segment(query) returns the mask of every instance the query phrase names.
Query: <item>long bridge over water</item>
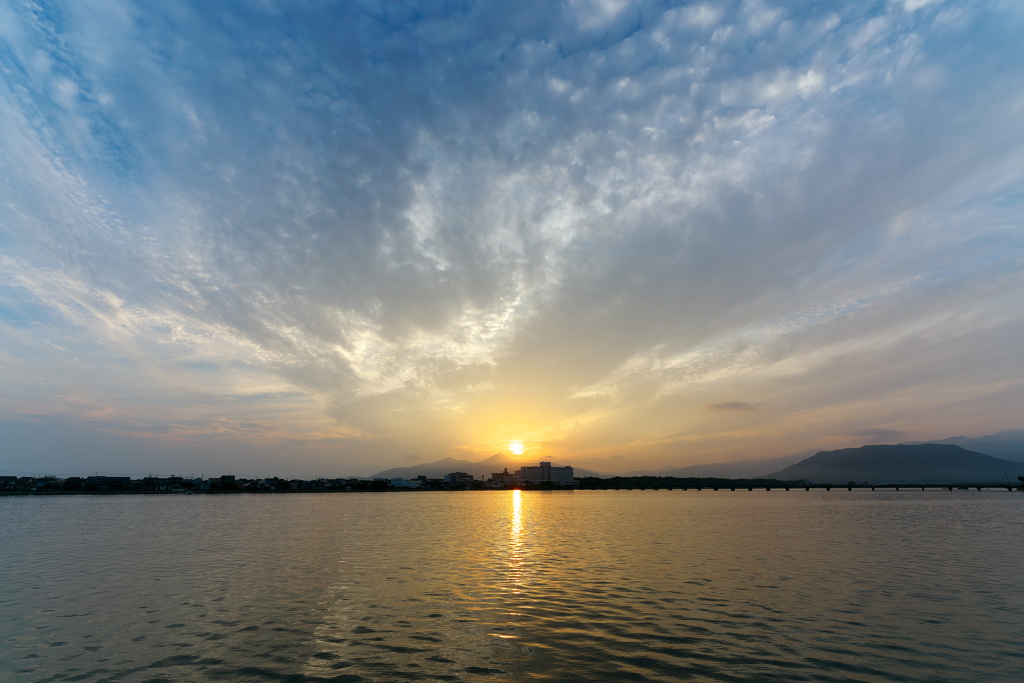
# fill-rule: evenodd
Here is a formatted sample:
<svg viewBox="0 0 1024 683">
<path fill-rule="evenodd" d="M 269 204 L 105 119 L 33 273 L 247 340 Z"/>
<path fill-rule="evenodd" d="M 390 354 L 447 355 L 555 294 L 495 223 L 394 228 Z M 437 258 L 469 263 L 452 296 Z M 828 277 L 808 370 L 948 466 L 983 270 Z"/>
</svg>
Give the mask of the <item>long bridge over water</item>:
<svg viewBox="0 0 1024 683">
<path fill-rule="evenodd" d="M 975 490 L 979 492 L 984 491 L 1023 491 L 1024 486 L 1009 484 L 980 484 L 962 485 L 902 483 L 900 484 L 848 484 L 842 485 L 826 484 L 771 485 L 717 486 L 631 485 L 605 486 L 581 486 L 580 490 L 648 490 L 713 491 L 762 490 L 766 491 L 779 490 L 789 491 L 802 489 L 807 491 L 816 490 L 830 491 L 834 489 L 882 491 L 918 490 L 925 491 L 942 491 L 947 490 L 951 492 Z"/>
</svg>

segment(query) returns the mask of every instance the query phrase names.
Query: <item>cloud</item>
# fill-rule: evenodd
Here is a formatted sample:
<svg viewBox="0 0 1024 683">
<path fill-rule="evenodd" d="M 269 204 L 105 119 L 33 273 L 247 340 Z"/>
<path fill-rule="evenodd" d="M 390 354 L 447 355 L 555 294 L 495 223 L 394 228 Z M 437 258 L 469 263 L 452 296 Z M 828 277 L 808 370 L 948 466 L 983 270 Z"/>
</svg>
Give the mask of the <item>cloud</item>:
<svg viewBox="0 0 1024 683">
<path fill-rule="evenodd" d="M 941 0 L 904 0 L 903 4 L 906 11 L 912 12 L 936 3 L 937 2 L 941 2 Z"/>
<path fill-rule="evenodd" d="M 905 433 L 900 430 L 880 428 L 869 428 L 865 429 L 855 430 L 851 435 L 859 437 L 867 437 L 880 440 L 894 440 L 899 438 Z"/>
<path fill-rule="evenodd" d="M 754 410 L 755 406 L 749 403 L 741 402 L 722 402 L 724 403 L 710 404 L 704 407 L 708 410 L 714 412 L 737 411 L 747 411 Z"/>
<path fill-rule="evenodd" d="M 651 2 L 576 2 L 550 6 L 474 5 L 442 11 L 410 3 L 235 7 L 216 20 L 198 2 L 161 7 L 128 2 L 70 3 L 50 15 L 4 9 L 0 125 L 0 368 L 11 381 L 0 393 L 0 408 L 91 416 L 87 403 L 60 403 L 59 396 L 80 395 L 169 440 L 171 423 L 213 438 L 339 441 L 339 461 L 400 460 L 405 453 L 491 452 L 512 437 L 546 443 L 554 455 L 662 454 L 666 443 L 793 444 L 887 421 L 866 411 L 904 409 L 894 397 L 940 384 L 946 392 L 899 423 L 915 434 L 943 419 L 968 433 L 980 407 L 1017 404 L 1022 378 L 1007 361 L 1021 322 L 1020 214 L 1022 190 L 1020 14 L 1000 6 L 906 1 L 902 7 L 854 2 L 839 12 L 757 3 L 705 3 L 670 9 Z M 748 404 L 712 403 L 722 394 L 744 396 L 757 406 L 743 435 L 686 416 Z M 864 423 L 847 424 L 851 405 Z M 992 420 L 1012 419 L 1004 406 Z"/>
</svg>

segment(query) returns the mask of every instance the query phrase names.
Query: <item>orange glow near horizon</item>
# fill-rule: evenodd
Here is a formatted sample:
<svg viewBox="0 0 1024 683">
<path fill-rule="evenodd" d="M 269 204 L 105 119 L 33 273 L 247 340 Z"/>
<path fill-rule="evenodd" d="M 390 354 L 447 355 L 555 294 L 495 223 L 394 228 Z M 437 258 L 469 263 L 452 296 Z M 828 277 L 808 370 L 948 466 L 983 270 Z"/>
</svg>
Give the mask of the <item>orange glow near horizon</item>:
<svg viewBox="0 0 1024 683">
<path fill-rule="evenodd" d="M 521 441 L 517 440 L 513 440 L 508 444 L 508 448 L 510 452 L 514 455 L 518 456 L 523 454 L 525 450 L 525 447 Z"/>
</svg>

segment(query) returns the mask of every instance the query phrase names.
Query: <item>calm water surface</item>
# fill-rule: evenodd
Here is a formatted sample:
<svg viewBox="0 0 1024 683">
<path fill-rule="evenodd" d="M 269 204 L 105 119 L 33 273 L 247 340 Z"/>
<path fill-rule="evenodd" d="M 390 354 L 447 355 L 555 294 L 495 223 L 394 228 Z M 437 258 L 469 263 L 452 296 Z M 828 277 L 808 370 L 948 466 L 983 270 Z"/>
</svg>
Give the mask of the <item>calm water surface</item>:
<svg viewBox="0 0 1024 683">
<path fill-rule="evenodd" d="M 1010 681 L 1024 678 L 1024 493 L 698 492 L 477 492 L 0 498 L 0 679 L 16 681 L 529 681 L 735 681 Z"/>
</svg>

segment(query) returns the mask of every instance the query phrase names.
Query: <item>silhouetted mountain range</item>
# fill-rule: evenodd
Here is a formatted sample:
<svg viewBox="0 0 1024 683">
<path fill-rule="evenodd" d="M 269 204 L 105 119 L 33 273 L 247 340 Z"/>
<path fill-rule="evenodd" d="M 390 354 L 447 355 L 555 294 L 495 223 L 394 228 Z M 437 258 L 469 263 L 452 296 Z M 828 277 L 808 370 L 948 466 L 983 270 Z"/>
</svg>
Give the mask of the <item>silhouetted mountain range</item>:
<svg viewBox="0 0 1024 683">
<path fill-rule="evenodd" d="M 374 478 L 397 478 L 414 479 L 418 476 L 425 476 L 429 478 L 441 478 L 447 474 L 458 471 L 468 473 L 478 478 L 483 475 L 499 472 L 506 468 L 510 473 L 525 465 L 536 465 L 538 461 L 524 461 L 515 459 L 502 453 L 497 453 L 492 456 L 479 462 L 450 458 L 446 458 L 433 462 L 419 464 L 407 467 L 396 467 L 371 475 Z M 574 467 L 574 476 L 603 476 L 588 470 Z M 559 467 L 558 462 L 553 464 Z"/>
<path fill-rule="evenodd" d="M 999 431 L 994 434 L 977 437 L 956 436 L 936 441 L 920 442 L 907 442 L 914 444 L 928 443 L 957 445 L 968 450 L 974 451 L 998 458 L 1002 458 L 1018 462 L 1024 462 L 1024 430 L 1020 429 Z"/>
<path fill-rule="evenodd" d="M 658 470 L 641 470 L 629 472 L 633 476 L 720 477 L 727 478 L 753 478 L 778 476 L 780 469 L 800 462 L 815 454 L 815 451 L 806 451 L 798 454 L 759 460 L 751 459 L 728 462 L 707 463 L 680 467 L 671 467 Z M 1011 429 L 979 437 L 956 436 L 936 441 L 909 442 L 900 445 L 920 445 L 925 444 L 956 445 L 968 451 L 1011 461 L 1018 464 L 1024 462 L 1024 429 Z M 629 476 L 623 472 L 617 476 Z M 891 473 L 886 480 L 893 478 Z"/>
<path fill-rule="evenodd" d="M 1004 481 L 1008 472 L 1011 482 L 1024 473 L 1024 429 L 1013 429 L 979 437 L 956 436 L 936 441 L 907 443 L 895 445 L 876 445 L 815 453 L 811 451 L 785 456 L 758 460 L 752 459 L 664 468 L 660 470 L 640 470 L 629 472 L 634 476 L 712 477 L 733 478 L 804 478 L 796 472 L 814 472 L 809 480 L 842 483 L 849 481 L 922 481 L 927 478 L 930 483 L 944 483 L 947 473 L 950 479 L 963 483 L 971 481 Z M 480 462 L 450 458 L 406 467 L 394 467 L 371 476 L 383 478 L 414 478 L 421 475 L 438 479 L 451 472 L 462 471 L 478 477 L 507 468 L 510 472 L 536 461 L 520 461 L 500 452 Z M 600 473 L 573 466 L 576 476 L 626 476 Z M 931 446 L 939 446 L 939 450 L 898 450 L 904 447 Z M 861 455 L 835 456 L 831 454 L 857 454 Z M 956 450 L 940 450 L 949 445 Z M 898 449 L 880 451 L 871 449 Z"/>
<path fill-rule="evenodd" d="M 772 458 L 757 460 L 750 459 L 727 462 L 706 463 L 681 467 L 670 467 L 655 471 L 651 470 L 633 471 L 627 474 L 623 473 L 615 476 L 654 476 L 691 477 L 714 477 L 743 479 L 764 477 L 769 472 L 799 462 L 815 452 L 807 451 L 802 453 Z"/>
<path fill-rule="evenodd" d="M 874 445 L 830 451 L 824 451 L 770 475 L 771 478 L 800 480 L 805 479 L 815 483 L 835 483 L 844 484 L 850 481 L 873 483 L 890 482 L 945 483 L 1017 482 L 1017 476 L 1024 475 L 1024 464 L 967 450 L 956 445 L 927 443 L 923 444 Z"/>
</svg>

